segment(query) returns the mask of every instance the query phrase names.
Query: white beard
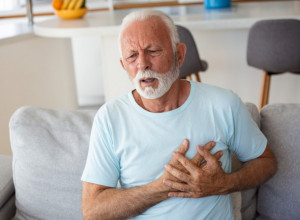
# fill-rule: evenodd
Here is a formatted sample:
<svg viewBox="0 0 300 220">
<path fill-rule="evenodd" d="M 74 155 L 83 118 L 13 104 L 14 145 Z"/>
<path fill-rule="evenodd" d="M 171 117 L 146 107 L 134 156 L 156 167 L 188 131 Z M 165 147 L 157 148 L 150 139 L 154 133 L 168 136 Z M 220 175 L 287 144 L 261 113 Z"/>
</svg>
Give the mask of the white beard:
<svg viewBox="0 0 300 220">
<path fill-rule="evenodd" d="M 178 79 L 179 75 L 179 67 L 177 62 L 175 61 L 170 69 L 167 73 L 160 73 L 154 72 L 150 70 L 143 71 L 139 71 L 134 79 L 132 79 L 132 82 L 137 91 L 143 98 L 148 99 L 155 99 L 159 98 L 168 92 L 175 81 Z M 154 78 L 158 80 L 158 87 L 154 88 L 150 86 L 141 89 L 140 80 L 144 78 Z"/>
</svg>

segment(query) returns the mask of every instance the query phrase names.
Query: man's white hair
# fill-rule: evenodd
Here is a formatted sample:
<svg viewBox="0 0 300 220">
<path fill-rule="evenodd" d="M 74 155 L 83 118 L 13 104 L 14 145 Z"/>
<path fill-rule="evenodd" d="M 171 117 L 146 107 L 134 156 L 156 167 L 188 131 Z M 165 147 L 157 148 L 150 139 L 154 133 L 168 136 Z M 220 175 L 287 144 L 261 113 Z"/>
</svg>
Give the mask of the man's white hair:
<svg viewBox="0 0 300 220">
<path fill-rule="evenodd" d="M 124 17 L 124 18 L 121 25 L 121 29 L 119 35 L 119 49 L 121 57 L 122 57 L 121 39 L 123 32 L 126 28 L 130 24 L 135 21 L 140 21 L 148 19 L 152 17 L 159 17 L 165 24 L 168 29 L 169 34 L 171 41 L 174 54 L 176 50 L 176 46 L 179 42 L 179 38 L 178 34 L 177 29 L 173 21 L 169 16 L 162 12 L 157 10 L 145 9 L 146 10 L 141 10 L 133 12 Z"/>
</svg>

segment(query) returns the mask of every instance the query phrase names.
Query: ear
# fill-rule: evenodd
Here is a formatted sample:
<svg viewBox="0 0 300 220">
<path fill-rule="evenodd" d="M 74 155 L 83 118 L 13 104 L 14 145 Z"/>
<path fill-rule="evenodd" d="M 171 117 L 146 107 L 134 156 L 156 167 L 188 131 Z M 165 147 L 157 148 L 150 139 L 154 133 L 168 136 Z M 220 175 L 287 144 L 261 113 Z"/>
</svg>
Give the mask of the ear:
<svg viewBox="0 0 300 220">
<path fill-rule="evenodd" d="M 123 69 L 126 71 L 126 69 L 124 65 L 123 60 L 124 59 L 120 58 L 120 62 Z"/>
<path fill-rule="evenodd" d="M 181 67 L 183 63 L 185 58 L 186 52 L 187 49 L 185 44 L 183 43 L 179 43 L 176 45 L 177 53 L 177 57 L 179 65 L 179 67 Z"/>
</svg>

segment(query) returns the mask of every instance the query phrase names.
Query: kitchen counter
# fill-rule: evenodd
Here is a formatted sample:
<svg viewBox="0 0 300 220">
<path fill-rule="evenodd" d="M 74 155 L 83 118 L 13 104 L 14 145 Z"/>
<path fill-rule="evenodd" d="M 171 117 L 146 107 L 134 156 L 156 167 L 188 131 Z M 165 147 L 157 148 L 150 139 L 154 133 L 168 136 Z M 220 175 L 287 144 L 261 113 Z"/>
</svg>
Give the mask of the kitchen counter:
<svg viewBox="0 0 300 220">
<path fill-rule="evenodd" d="M 300 1 L 273 1 L 271 2 L 260 2 L 238 3 L 233 3 L 230 8 L 208 10 L 202 5 L 164 7 L 158 8 L 171 16 L 177 24 L 181 24 L 193 29 L 222 29 L 243 28 L 247 28 L 257 21 L 263 19 L 288 18 L 300 18 Z M 51 19 L 41 22 L 37 22 L 34 27 L 34 31 L 37 35 L 51 37 L 71 37 L 87 35 L 109 35 L 116 32 L 124 16 L 134 9 L 129 10 L 106 11 L 100 12 L 89 12 L 83 19 L 67 21 L 56 18 Z"/>
</svg>

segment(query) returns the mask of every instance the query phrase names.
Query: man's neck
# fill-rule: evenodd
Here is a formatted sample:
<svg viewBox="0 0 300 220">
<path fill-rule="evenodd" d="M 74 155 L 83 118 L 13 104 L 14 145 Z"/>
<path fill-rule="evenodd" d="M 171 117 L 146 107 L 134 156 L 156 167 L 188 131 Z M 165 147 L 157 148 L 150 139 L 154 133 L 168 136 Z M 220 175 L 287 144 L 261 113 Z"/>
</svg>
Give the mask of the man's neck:
<svg viewBox="0 0 300 220">
<path fill-rule="evenodd" d="M 137 104 L 147 111 L 155 113 L 158 113 L 170 111 L 180 107 L 180 106 L 184 104 L 188 97 L 190 93 L 190 83 L 184 80 L 177 79 L 173 84 L 168 92 L 161 97 L 157 99 L 146 99 L 139 95 L 139 93 L 135 90 L 133 93 L 134 98 Z"/>
</svg>

